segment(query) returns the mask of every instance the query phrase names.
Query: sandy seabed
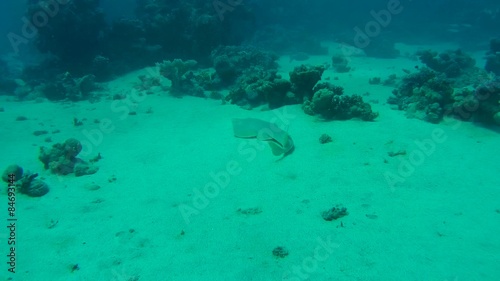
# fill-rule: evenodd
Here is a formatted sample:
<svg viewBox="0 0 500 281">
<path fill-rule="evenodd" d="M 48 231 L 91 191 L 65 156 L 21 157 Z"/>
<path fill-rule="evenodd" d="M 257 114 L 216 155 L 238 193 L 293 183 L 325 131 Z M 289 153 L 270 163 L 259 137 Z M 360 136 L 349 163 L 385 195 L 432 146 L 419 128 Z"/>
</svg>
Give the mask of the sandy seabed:
<svg viewBox="0 0 500 281">
<path fill-rule="evenodd" d="M 322 78 L 345 88 L 346 94 L 370 94 L 363 97 L 381 114 L 374 123 L 355 120 L 325 122 L 303 113 L 299 105 L 271 111 L 246 110 L 216 101 L 190 97 L 178 99 L 159 92 L 132 105 L 104 99 L 96 103 L 13 102 L 2 96 L 1 168 L 14 163 L 40 174 L 52 189 L 40 199 L 18 194 L 16 198 L 16 274 L 9 274 L 7 265 L 9 246 L 2 241 L 0 252 L 4 260 L 0 280 L 126 280 L 446 280 L 500 280 L 500 196 L 499 133 L 475 124 L 450 120 L 437 125 L 406 118 L 404 112 L 392 110 L 386 102 L 393 88 L 368 84 L 368 79 L 376 76 L 384 78 L 393 73 L 403 76 L 402 68 L 410 69 L 417 63 L 409 59 L 380 60 L 363 57 L 352 57 L 353 72 L 339 74 L 326 70 Z M 61 142 L 69 138 L 78 138 L 84 145 L 84 160 L 101 153 L 98 173 L 85 177 L 57 176 L 48 173 L 38 159 L 39 147 Z M 277 121 L 286 126 L 295 143 L 295 152 L 279 162 L 261 142 L 233 138 L 230 119 L 235 117 L 250 117 Z M 130 92 L 142 70 L 108 83 L 110 94 Z M 334 221 L 324 221 L 320 213 L 338 204 L 347 208 L 349 215 Z M 285 57 L 279 61 L 284 75 L 300 62 L 291 62 Z M 279 246 L 287 248 L 289 255 L 283 258 L 273 257 L 272 250 Z M 4 208 L 0 210 L 0 219 L 7 225 L 7 195 L 2 195 Z M 330 134 L 333 142 L 321 145 L 318 140 L 323 133 Z M 329 62 L 329 57 L 310 57 L 309 63 Z M 34 130 L 61 131 L 34 137 Z M 73 117 L 84 120 L 84 126 L 73 126 Z M 388 157 L 389 152 L 407 151 L 406 155 Z M 85 188 L 90 184 L 100 185 L 98 191 Z M 19 116 L 28 117 L 27 121 L 14 121 Z M 2 240 L 6 241 L 8 235 L 4 227 Z M 138 115 L 128 115 L 126 110 L 136 111 Z M 44 142 L 49 136 L 53 143 Z"/>
</svg>

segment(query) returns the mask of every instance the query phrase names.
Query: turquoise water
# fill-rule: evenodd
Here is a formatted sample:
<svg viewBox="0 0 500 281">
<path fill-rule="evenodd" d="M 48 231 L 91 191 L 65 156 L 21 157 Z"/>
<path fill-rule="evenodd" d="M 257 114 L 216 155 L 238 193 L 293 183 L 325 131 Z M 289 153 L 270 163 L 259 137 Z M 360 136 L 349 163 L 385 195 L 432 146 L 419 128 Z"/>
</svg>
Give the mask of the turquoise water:
<svg viewBox="0 0 500 281">
<path fill-rule="evenodd" d="M 2 194 L 0 250 L 3 259 L 0 280 L 294 280 L 499 280 L 500 167 L 497 163 L 500 126 L 500 4 L 494 1 L 359 1 L 354 4 L 340 1 L 165 1 L 32 0 L 4 3 L 1 30 L 4 36 L 0 44 L 0 95 Z"/>
</svg>

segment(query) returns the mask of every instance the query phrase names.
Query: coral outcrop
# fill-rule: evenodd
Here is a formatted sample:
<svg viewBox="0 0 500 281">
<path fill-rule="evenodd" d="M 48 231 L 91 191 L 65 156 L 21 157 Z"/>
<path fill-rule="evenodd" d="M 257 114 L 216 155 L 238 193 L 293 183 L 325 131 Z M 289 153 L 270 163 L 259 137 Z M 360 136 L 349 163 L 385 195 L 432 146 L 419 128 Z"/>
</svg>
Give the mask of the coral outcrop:
<svg viewBox="0 0 500 281">
<path fill-rule="evenodd" d="M 18 165 L 10 165 L 5 170 L 2 175 L 2 180 L 7 183 L 14 184 L 15 188 L 21 193 L 25 194 L 32 197 L 39 197 L 44 195 L 48 193 L 50 189 L 48 185 L 44 181 L 37 179 L 38 173 L 24 172 L 23 168 Z"/>
<path fill-rule="evenodd" d="M 255 71 L 261 71 L 277 69 L 276 59 L 279 57 L 272 53 L 263 51 L 253 47 L 245 46 L 247 47 L 233 46 L 224 46 L 216 49 L 211 53 L 212 62 L 218 78 L 223 86 L 229 86 L 234 84 L 240 76 L 250 75 Z"/>
<path fill-rule="evenodd" d="M 481 85 L 475 89 L 474 94 L 474 98 L 478 104 L 478 110 L 473 112 L 474 114 L 475 120 L 487 124 L 500 126 L 500 77 L 496 76 L 495 78 Z"/>
<path fill-rule="evenodd" d="M 184 61 L 180 59 L 175 59 L 171 61 L 166 60 L 161 63 L 157 63 L 157 67 L 159 67 L 160 74 L 171 81 L 170 94 L 174 96 L 190 95 L 204 97 L 204 92 L 202 88 L 197 84 L 194 73 L 191 71 L 195 69 L 197 62 L 194 60 L 188 60 Z"/>
<path fill-rule="evenodd" d="M 439 77 L 436 72 L 426 68 L 421 68 L 418 72 L 410 74 L 403 78 L 399 87 L 393 91 L 393 95 L 388 99 L 388 103 L 396 105 L 398 109 L 406 111 L 408 117 L 421 119 L 433 123 L 438 123 L 442 120 L 444 113 L 450 109 L 450 104 L 452 100 L 453 89 L 451 83 L 445 79 Z"/>
<path fill-rule="evenodd" d="M 318 115 L 327 120 L 345 120 L 355 118 L 359 118 L 365 121 L 373 121 L 378 115 L 378 113 L 372 111 L 370 104 L 364 102 L 361 96 L 357 95 L 344 95 L 344 89 L 341 87 L 333 85 L 329 83 L 319 83 L 314 88 L 314 94 L 311 100 L 306 100 L 303 105 L 304 112 L 310 115 Z"/>
<path fill-rule="evenodd" d="M 500 125 L 500 78 L 496 77 L 490 77 L 479 75 L 474 77 L 473 82 L 466 80 L 468 86 L 464 87 L 457 87 L 456 83 L 464 83 L 464 80 L 448 79 L 443 74 L 433 71 L 428 68 L 421 68 L 418 72 L 410 74 L 403 78 L 398 88 L 393 91 L 393 96 L 389 97 L 388 103 L 396 105 L 397 109 L 406 111 L 407 117 L 421 119 L 433 123 L 439 123 L 446 116 L 457 118 L 464 121 L 474 121 L 491 125 Z"/>
<path fill-rule="evenodd" d="M 39 179 L 37 179 L 38 175 L 37 173 L 26 173 L 20 180 L 16 182 L 16 186 L 19 192 L 27 195 L 33 197 L 39 197 L 44 195 L 48 193 L 50 189 L 48 185 L 43 181 Z"/>
<path fill-rule="evenodd" d="M 325 66 L 321 65 L 314 66 L 300 65 L 301 66 L 295 67 L 293 71 L 289 73 L 290 77 L 290 81 L 292 84 L 292 91 L 296 96 L 296 102 L 301 103 L 306 99 L 311 99 L 314 93 L 313 89 L 317 82 L 321 80 L 322 75 L 325 70 Z"/>
<path fill-rule="evenodd" d="M 233 87 L 225 99 L 229 102 L 243 107 L 252 108 L 261 105 L 267 104 L 271 109 L 279 107 L 293 102 L 288 94 L 291 87 L 290 82 L 280 77 L 275 70 L 267 70 L 269 71 L 264 71 L 249 73 L 241 78 L 235 87 Z"/>
<path fill-rule="evenodd" d="M 40 152 L 39 159 L 44 165 L 44 169 L 49 169 L 53 174 L 66 175 L 73 173 L 77 176 L 88 175 L 96 173 L 98 171 L 98 167 L 92 165 L 77 157 L 77 155 L 82 151 L 82 146 L 80 142 L 74 138 L 70 138 L 63 143 L 54 144 L 50 149 L 44 147 L 40 147 Z"/>
<path fill-rule="evenodd" d="M 351 69 L 352 68 L 348 66 L 349 62 L 345 55 L 336 55 L 332 56 L 332 68 L 333 68 L 335 72 L 342 73 L 349 72 Z"/>
<path fill-rule="evenodd" d="M 429 68 L 437 72 L 445 74 L 447 78 L 454 78 L 458 77 L 475 66 L 475 61 L 472 57 L 458 49 L 459 50 L 450 50 L 440 53 L 434 51 L 428 50 L 417 52 L 417 55 L 421 61 L 423 63 Z"/>
</svg>

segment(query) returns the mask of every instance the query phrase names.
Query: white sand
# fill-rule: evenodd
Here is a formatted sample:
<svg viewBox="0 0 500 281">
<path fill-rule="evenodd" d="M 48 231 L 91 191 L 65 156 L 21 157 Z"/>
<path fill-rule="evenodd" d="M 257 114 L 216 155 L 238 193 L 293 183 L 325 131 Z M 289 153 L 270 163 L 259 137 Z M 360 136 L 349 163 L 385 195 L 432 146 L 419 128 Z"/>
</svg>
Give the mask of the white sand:
<svg viewBox="0 0 500 281">
<path fill-rule="evenodd" d="M 450 123 L 436 125 L 404 117 L 404 112 L 391 110 L 385 102 L 393 88 L 368 84 L 368 79 L 375 76 L 386 77 L 392 73 L 403 75 L 402 68 L 410 69 L 417 63 L 408 59 L 387 60 L 353 57 L 350 64 L 356 68 L 351 72 L 338 75 L 327 69 L 323 78 L 344 87 L 347 94 L 370 92 L 365 100 L 379 100 L 372 107 L 381 114 L 375 122 L 349 121 L 322 122 L 303 113 L 299 106 L 290 106 L 277 111 L 291 113 L 289 131 L 296 145 L 295 152 L 278 163 L 267 146 L 255 151 L 254 159 L 237 151 L 240 144 L 246 149 L 262 144 L 232 137 L 231 117 L 253 117 L 269 120 L 277 115 L 269 111 L 248 111 L 216 101 L 189 97 L 177 99 L 162 93 L 148 96 L 131 109 L 138 111 L 135 117 L 110 110 L 112 101 L 106 100 L 93 104 L 85 102 L 71 104 L 2 101 L 5 112 L 1 112 L 1 169 L 13 163 L 39 173 L 51 187 L 50 193 L 40 198 L 31 198 L 21 194 L 17 195 L 17 262 L 15 275 L 9 274 L 3 260 L 0 280 L 102 280 L 301 280 L 306 277 L 314 280 L 500 280 L 500 212 L 500 193 L 499 136 L 497 132 L 468 123 L 455 127 Z M 101 168 L 97 174 L 81 177 L 57 177 L 44 170 L 38 158 L 39 146 L 48 146 L 72 137 L 88 142 L 83 132 L 100 128 L 93 120 L 112 119 L 115 129 L 105 135 L 86 160 L 101 152 L 103 159 L 96 164 Z M 193 197 L 213 180 L 210 174 L 224 172 L 228 164 L 238 166 L 239 174 L 230 176 L 227 186 L 185 222 L 179 207 L 193 206 Z M 441 130 L 446 137 L 403 181 L 391 189 L 384 176 L 387 172 L 396 176 L 401 162 L 422 154 L 415 142 L 431 138 L 434 130 Z M 134 73 L 108 84 L 111 93 L 128 93 L 138 74 Z M 349 215 L 336 221 L 325 222 L 319 214 L 337 204 L 347 207 Z M 290 254 L 282 259 L 272 256 L 272 250 L 278 246 L 285 246 Z M 263 210 L 259 215 L 242 215 L 236 210 L 255 207 Z M 60 129 L 60 133 L 35 137 L 32 131 Z M 280 61 L 284 74 L 301 62 Z M 321 145 L 317 139 L 324 133 L 331 135 L 334 142 Z M 6 225 L 7 201 L 5 194 L 0 218 Z M 406 149 L 407 156 L 388 157 L 387 153 Z M 81 127 L 73 127 L 73 117 L 87 119 Z M 83 188 L 90 182 L 102 186 L 94 192 Z M 311 63 L 330 62 L 328 57 L 312 57 Z M 0 249 L 4 261 L 9 246 L 2 241 Z M 330 240 L 330 253 L 318 247 Z M 13 121 L 20 115 L 28 117 L 28 121 Z M 81 269 L 71 273 L 70 267 L 77 263 Z M 314 260 L 315 249 L 320 249 L 320 260 Z M 291 273 L 295 267 L 301 268 L 298 274 Z M 48 135 L 54 143 L 43 142 Z M 50 229 L 51 221 L 58 223 Z M 153 113 L 145 113 L 151 106 Z M 2 240 L 6 240 L 4 227 Z"/>
</svg>

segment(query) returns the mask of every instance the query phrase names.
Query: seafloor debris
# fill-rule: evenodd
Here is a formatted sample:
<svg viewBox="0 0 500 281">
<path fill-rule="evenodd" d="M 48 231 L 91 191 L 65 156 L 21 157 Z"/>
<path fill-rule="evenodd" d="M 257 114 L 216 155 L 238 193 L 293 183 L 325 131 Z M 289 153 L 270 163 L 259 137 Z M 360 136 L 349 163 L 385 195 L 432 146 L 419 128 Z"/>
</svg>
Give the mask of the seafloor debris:
<svg viewBox="0 0 500 281">
<path fill-rule="evenodd" d="M 326 211 L 323 211 L 321 214 L 324 220 L 329 221 L 336 220 L 349 214 L 346 207 L 344 207 L 341 205 L 337 205 Z"/>
<path fill-rule="evenodd" d="M 272 252 L 274 256 L 279 258 L 283 258 L 289 255 L 289 254 L 288 250 L 285 247 L 279 246 L 275 248 L 274 248 Z"/>
</svg>

